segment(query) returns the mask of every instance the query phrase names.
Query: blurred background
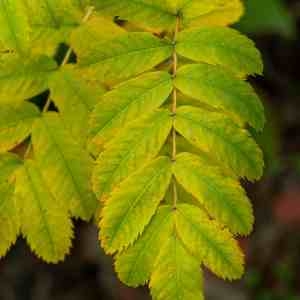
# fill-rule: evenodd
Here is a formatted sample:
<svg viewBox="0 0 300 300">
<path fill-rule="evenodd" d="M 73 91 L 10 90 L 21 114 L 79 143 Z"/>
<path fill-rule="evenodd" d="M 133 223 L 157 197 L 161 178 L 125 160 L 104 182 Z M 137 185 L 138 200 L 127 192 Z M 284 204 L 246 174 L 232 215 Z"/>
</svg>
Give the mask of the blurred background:
<svg viewBox="0 0 300 300">
<path fill-rule="evenodd" d="M 255 137 L 265 152 L 266 167 L 264 178 L 256 184 L 245 183 L 248 193 L 254 204 L 256 221 L 254 233 L 248 238 L 240 240 L 246 255 L 247 266 L 245 276 L 241 281 L 232 283 L 223 282 L 207 272 L 205 280 L 207 300 L 300 300 L 300 0 L 246 0 L 246 14 L 236 27 L 254 39 L 263 56 L 265 67 L 264 77 L 250 78 L 253 84 L 265 104 L 268 121 L 265 131 Z M 103 254 L 97 242 L 97 232 L 94 226 L 78 222 L 72 252 L 63 263 L 56 265 L 47 265 L 34 256 L 21 238 L 5 258 L 0 261 L 0 300 L 123 300 L 144 300 L 149 299 L 147 288 L 133 289 L 127 288 L 120 283 L 114 274 L 111 259 Z"/>
</svg>

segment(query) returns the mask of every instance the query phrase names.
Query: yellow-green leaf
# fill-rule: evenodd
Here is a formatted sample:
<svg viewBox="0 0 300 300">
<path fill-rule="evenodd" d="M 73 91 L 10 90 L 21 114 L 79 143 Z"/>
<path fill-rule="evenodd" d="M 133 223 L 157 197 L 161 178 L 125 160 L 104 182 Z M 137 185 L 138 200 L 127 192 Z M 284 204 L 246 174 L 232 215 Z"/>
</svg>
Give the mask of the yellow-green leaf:
<svg viewBox="0 0 300 300">
<path fill-rule="evenodd" d="M 28 102 L 22 102 L 18 104 L 0 104 L 0 153 L 12 149 L 24 140 L 31 132 L 34 121 L 41 115 L 38 109 L 35 105 Z"/>
<path fill-rule="evenodd" d="M 127 20 L 147 28 L 161 29 L 168 29 L 172 28 L 175 24 L 176 20 L 176 16 L 169 10 L 168 3 L 162 0 L 125 0 L 121 1 L 117 0 L 102 0 L 96 2 L 96 7 L 100 14 L 111 16 L 117 16 L 124 20 Z"/>
<path fill-rule="evenodd" d="M 150 278 L 150 276 L 154 268 L 154 263 L 158 255 L 161 248 L 162 241 L 165 241 L 170 235 L 173 228 L 172 207 L 170 206 L 161 206 L 157 211 L 150 224 L 146 227 L 145 231 L 137 241 L 133 245 L 116 256 L 115 267 L 119 277 L 122 282 L 130 286 L 134 287 L 145 284 Z"/>
<path fill-rule="evenodd" d="M 239 117 L 243 122 L 247 122 L 256 129 L 260 130 L 263 128 L 265 121 L 264 111 L 263 106 L 250 84 L 239 79 L 220 67 L 202 63 L 199 64 L 187 65 L 180 68 L 174 81 L 175 86 L 183 93 L 211 106 L 216 108 L 220 108 L 225 111 L 232 113 Z"/>
<path fill-rule="evenodd" d="M 0 237 L 1 241 L 0 246 L 0 257 L 4 256 L 10 247 L 16 240 L 20 228 L 19 217 L 17 208 L 16 203 L 16 197 L 14 197 L 14 188 L 13 184 L 9 183 L 0 183 L 0 196 L 1 194 L 0 203 Z"/>
<path fill-rule="evenodd" d="M 216 218 L 216 220 L 225 225 L 235 234 L 249 234 L 252 229 L 254 219 L 251 205 L 243 189 L 238 181 L 229 177 L 225 177 L 220 170 L 198 155 L 187 153 L 182 153 L 177 156 L 174 168 L 174 173 L 178 182 L 201 203 L 212 217 Z"/>
<path fill-rule="evenodd" d="M 68 253 L 71 246 L 72 230 L 72 224 L 69 215 L 61 203 L 52 194 L 39 169 L 33 161 L 29 160 L 25 162 L 23 167 L 17 171 L 16 180 L 16 192 L 17 206 L 20 207 L 21 230 L 32 250 L 40 257 L 46 261 L 55 263 L 64 259 L 65 255 Z"/>
<path fill-rule="evenodd" d="M 92 115 L 90 126 L 90 132 L 94 142 L 98 145 L 104 144 L 110 140 L 117 133 L 133 121 L 152 111 L 157 108 L 167 99 L 173 88 L 171 75 L 166 72 L 155 72 L 151 73 L 147 73 L 136 78 L 123 83 L 119 85 L 114 89 L 103 96 L 101 100 L 96 107 Z"/>
<path fill-rule="evenodd" d="M 203 291 L 203 280 L 200 265 L 197 261 L 186 249 L 177 235 L 175 231 L 166 239 L 161 241 L 162 245 L 159 256 L 156 260 L 154 270 L 151 276 L 150 284 L 151 293 L 154 300 L 172 300 L 176 299 L 181 300 L 204 300 Z"/>
<path fill-rule="evenodd" d="M 160 39 L 149 33 L 141 32 L 132 32 L 120 36 L 114 39 L 107 41 L 103 41 L 95 40 L 93 44 L 84 45 L 78 40 L 72 39 L 71 43 L 78 57 L 79 66 L 83 68 L 91 77 L 96 77 L 102 81 L 115 81 L 128 78 L 151 69 L 171 56 L 173 47 L 170 41 Z"/>
<path fill-rule="evenodd" d="M 96 207 L 96 200 L 90 186 L 90 179 L 92 170 L 92 161 L 88 154 L 75 139 L 71 136 L 69 131 L 57 113 L 48 113 L 41 117 L 37 122 L 33 130 L 32 137 L 34 155 L 38 162 L 45 181 L 54 197 L 62 204 L 66 207 L 70 209 L 72 215 L 86 220 L 90 219 L 94 212 Z"/>
<path fill-rule="evenodd" d="M 149 223 L 164 195 L 170 183 L 172 172 L 172 161 L 167 157 L 159 157 L 121 183 L 111 194 L 107 200 L 101 214 L 100 231 L 100 239 L 103 247 L 107 253 L 112 253 L 123 250 L 124 248 L 133 243 L 144 230 L 145 226 Z"/>
<path fill-rule="evenodd" d="M 243 255 L 237 243 L 229 232 L 221 227 L 218 223 L 212 220 L 199 208 L 195 206 L 187 204 L 179 204 L 176 213 L 176 230 L 186 246 L 198 259 L 201 262 L 217 275 L 225 279 L 237 279 L 241 277 L 244 271 L 244 262 Z"/>
<path fill-rule="evenodd" d="M 87 47 L 94 45 L 95 41 L 100 40 L 109 40 L 117 37 L 127 32 L 121 27 L 114 23 L 112 19 L 110 20 L 101 16 L 97 15 L 92 15 L 88 21 L 77 28 L 72 32 L 72 36 L 71 41 L 76 41 L 77 52 L 89 51 Z"/>
<path fill-rule="evenodd" d="M 0 42 L 4 48 L 9 51 L 15 52 L 24 57 L 27 53 L 29 45 L 29 31 L 30 29 L 28 24 L 24 6 L 22 0 L 0 0 Z"/>
<path fill-rule="evenodd" d="M 97 88 L 89 86 L 81 77 L 81 75 L 76 69 L 66 65 L 65 67 L 61 68 L 51 76 L 49 84 L 51 91 L 51 99 L 54 101 L 58 108 L 61 116 L 65 124 L 75 139 L 82 144 L 85 145 L 88 135 L 86 124 L 87 124 L 91 113 L 102 94 L 106 91 L 100 84 Z"/>
<path fill-rule="evenodd" d="M 108 144 L 104 152 L 101 153 L 97 160 L 92 179 L 94 190 L 98 198 L 104 200 L 114 187 L 127 177 L 134 171 L 140 168 L 155 157 L 159 152 L 166 139 L 170 132 L 172 125 L 172 119 L 168 110 L 159 110 L 138 120 L 139 121 L 133 123 L 121 132 L 112 142 Z"/>
<path fill-rule="evenodd" d="M 48 79 L 49 77 L 57 67 L 55 61 L 45 56 L 38 56 L 34 58 L 25 59 L 16 57 L 2 61 L 0 61 L 0 103 L 10 103 L 15 102 L 33 97 L 44 91 L 48 88 Z"/>
<path fill-rule="evenodd" d="M 263 169 L 263 160 L 262 153 L 258 146 L 247 131 L 239 127 L 227 117 L 222 114 L 211 112 L 198 108 L 187 106 L 183 106 L 178 109 L 175 124 L 176 130 L 190 142 L 215 159 L 221 165 L 228 167 L 233 170 L 235 174 L 242 177 L 246 177 L 251 180 L 259 179 L 262 175 Z"/>
<path fill-rule="evenodd" d="M 199 27 L 207 25 L 211 25 L 224 26 L 231 24 L 239 20 L 242 15 L 244 10 L 241 0 L 181 0 L 182 5 L 179 9 L 180 13 L 183 17 L 183 25 L 186 27 Z"/>
<path fill-rule="evenodd" d="M 72 31 L 79 25 L 84 13 L 82 10 L 74 0 L 20 0 L 16 0 L 19 2 L 23 2 L 26 8 L 26 12 L 31 31 L 30 34 L 31 53 L 40 53 L 54 55 L 60 43 L 67 42 Z"/>
<path fill-rule="evenodd" d="M 15 154 L 11 153 L 7 152 L 9 153 L 4 153 L 0 154 L 0 184 L 2 184 L 10 180 L 10 179 L 16 170 L 22 165 L 22 160 Z"/>
<path fill-rule="evenodd" d="M 176 51 L 181 55 L 187 58 L 200 62 L 210 63 L 209 64 L 222 66 L 240 76 L 258 74 L 262 74 L 263 70 L 263 65 L 261 56 L 259 52 L 252 41 L 235 30 L 229 28 L 215 27 L 202 27 L 197 29 L 187 30 L 180 32 L 176 46 Z"/>
</svg>

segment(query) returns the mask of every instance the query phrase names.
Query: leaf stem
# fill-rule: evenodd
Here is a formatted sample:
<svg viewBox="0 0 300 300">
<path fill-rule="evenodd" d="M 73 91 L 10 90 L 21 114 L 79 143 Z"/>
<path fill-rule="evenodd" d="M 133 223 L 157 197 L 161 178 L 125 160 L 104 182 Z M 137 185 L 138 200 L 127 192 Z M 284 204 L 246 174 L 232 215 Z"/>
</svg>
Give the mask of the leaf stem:
<svg viewBox="0 0 300 300">
<path fill-rule="evenodd" d="M 67 51 L 62 61 L 62 62 L 59 66 L 59 68 L 63 67 L 65 65 L 69 62 L 73 49 L 69 46 Z M 83 24 L 87 22 L 93 13 L 94 12 L 94 8 L 93 6 L 89 6 L 87 9 L 86 13 L 83 18 L 81 22 L 81 24 Z M 45 104 L 42 110 L 42 113 L 44 113 L 48 111 L 51 104 L 51 94 L 49 93 Z M 24 159 L 28 157 L 32 148 L 32 142 L 30 141 L 28 145 L 24 155 Z"/>
<path fill-rule="evenodd" d="M 175 127 L 175 120 L 177 108 L 177 90 L 175 87 L 173 88 L 172 99 L 171 112 L 173 117 L 172 138 L 172 161 L 175 162 L 177 153 L 176 136 L 177 135 Z M 179 16 L 177 16 L 176 21 L 173 40 L 174 47 L 173 56 L 173 67 L 172 74 L 174 79 L 176 75 L 177 74 L 178 58 L 175 47 L 177 40 L 179 29 L 179 25 L 180 20 Z M 173 206 L 175 210 L 177 206 L 178 195 L 177 190 L 177 186 L 175 178 L 173 176 Z"/>
</svg>

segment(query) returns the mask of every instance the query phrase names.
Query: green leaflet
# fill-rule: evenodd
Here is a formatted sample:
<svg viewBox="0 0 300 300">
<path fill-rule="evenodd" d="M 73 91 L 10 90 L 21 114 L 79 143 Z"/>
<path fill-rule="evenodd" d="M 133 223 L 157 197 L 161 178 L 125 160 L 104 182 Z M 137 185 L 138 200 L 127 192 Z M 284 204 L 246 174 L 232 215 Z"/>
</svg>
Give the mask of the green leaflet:
<svg viewBox="0 0 300 300">
<path fill-rule="evenodd" d="M 54 55 L 59 44 L 68 41 L 70 33 L 77 27 L 84 14 L 84 12 L 76 1 L 70 0 L 22 0 L 26 8 L 26 12 L 31 31 L 30 34 L 31 53 L 40 53 Z"/>
<path fill-rule="evenodd" d="M 16 199 L 14 196 L 14 186 L 9 183 L 5 184 L 0 182 L 0 193 L 1 197 L 0 204 L 0 237 L 1 241 L 0 246 L 0 257 L 4 256 L 10 247 L 16 240 L 20 228 L 19 219 L 16 203 Z"/>
<path fill-rule="evenodd" d="M 170 206 L 161 206 L 153 217 L 150 224 L 146 228 L 143 234 L 133 245 L 116 256 L 115 267 L 121 281 L 130 286 L 136 287 L 136 286 L 145 284 L 149 279 L 154 267 L 154 262 L 158 255 L 161 248 L 161 243 L 169 237 L 173 228 L 172 207 Z"/>
<path fill-rule="evenodd" d="M 193 144 L 212 157 L 220 164 L 230 168 L 238 175 L 253 180 L 261 178 L 263 170 L 263 163 L 262 152 L 246 130 L 239 127 L 227 117 L 221 114 L 207 111 L 197 108 L 186 106 L 182 106 L 177 111 L 177 116 L 175 122 L 175 126 L 177 131 Z"/>
<path fill-rule="evenodd" d="M 18 211 L 16 204 L 16 197 L 14 197 L 14 186 L 12 183 L 14 174 L 18 168 L 22 166 L 22 162 L 17 155 L 10 153 L 0 154 L 0 196 L 1 194 L 0 203 L 0 237 L 1 241 L 0 246 L 0 257 L 4 256 L 10 247 L 16 240 L 17 236 L 19 232 L 20 225 Z"/>
<path fill-rule="evenodd" d="M 182 0 L 177 1 L 182 4 L 180 7 L 180 11 L 183 17 L 183 23 L 185 27 L 199 27 L 208 25 L 219 26 L 224 26 L 229 25 L 235 22 L 240 18 L 243 13 L 243 3 L 239 0 Z"/>
<path fill-rule="evenodd" d="M 243 255 L 237 243 L 227 229 L 222 229 L 216 222 L 208 218 L 203 211 L 195 206 L 187 204 L 180 204 L 177 209 L 176 218 L 176 230 L 183 242 L 198 259 L 213 272 L 224 279 L 237 279 L 242 276 L 244 269 Z"/>
<path fill-rule="evenodd" d="M 96 7 L 100 14 L 111 16 L 118 16 L 122 19 L 128 20 L 143 26 L 147 28 L 162 29 L 167 29 L 175 26 L 176 18 L 175 14 L 172 14 L 172 12 L 168 11 L 168 6 L 167 1 L 159 0 L 126 0 L 122 1 L 116 0 L 97 0 L 96 3 Z"/>
<path fill-rule="evenodd" d="M 22 0 L 25 4 L 29 20 L 32 27 L 51 27 L 56 29 L 63 26 L 73 26 L 79 23 L 82 17 L 82 12 L 75 4 L 73 0 Z"/>
<path fill-rule="evenodd" d="M 0 184 L 2 184 L 10 180 L 11 177 L 17 169 L 19 167 L 22 165 L 22 162 L 20 158 L 16 155 L 12 153 L 3 153 L 1 154 L 0 155 Z"/>
<path fill-rule="evenodd" d="M 89 86 L 87 82 L 83 81 L 80 73 L 70 66 L 66 66 L 61 68 L 51 76 L 49 84 L 51 91 L 51 98 L 58 107 L 61 117 L 73 136 L 79 142 L 84 145 L 86 142 L 88 135 L 86 127 L 82 124 L 87 124 L 91 113 L 102 94 L 106 91 L 100 84 L 97 88 Z"/>
<path fill-rule="evenodd" d="M 23 102 L 19 104 L 12 104 L 0 105 L 0 152 L 4 152 L 12 149 L 19 144 L 30 134 L 35 120 L 40 116 L 40 112 L 38 110 L 36 106 L 28 102 Z"/>
<path fill-rule="evenodd" d="M 158 258 L 155 263 L 155 267 L 151 277 L 149 286 L 154 300 L 171 300 L 175 299 L 186 300 L 203 300 L 202 275 L 200 271 L 200 265 L 194 257 L 188 252 L 175 232 L 173 232 L 166 241 L 161 241 L 162 247 Z"/>
<path fill-rule="evenodd" d="M 192 65 L 187 65 L 180 68 L 174 81 L 175 86 L 183 93 L 209 105 L 233 113 L 239 117 L 242 121 L 247 122 L 257 130 L 261 130 L 265 124 L 264 109 L 259 99 L 249 84 L 237 78 L 218 66 L 214 66 L 202 63 Z"/>
<path fill-rule="evenodd" d="M 49 262 L 57 262 L 63 259 L 69 251 L 71 245 L 72 231 L 72 224 L 69 216 L 67 212 L 61 204 L 53 195 L 50 191 L 48 186 L 42 176 L 39 169 L 33 161 L 27 160 L 22 168 L 17 171 L 16 180 L 16 197 L 20 208 L 21 230 L 28 242 L 32 250 L 40 257 Z"/>
<path fill-rule="evenodd" d="M 155 72 L 151 73 L 147 73 L 136 78 L 128 81 L 121 84 L 111 91 L 105 94 L 95 109 L 91 118 L 90 128 L 90 133 L 93 138 L 93 142 L 98 145 L 104 144 L 123 128 L 127 126 L 133 120 L 137 119 L 159 107 L 169 96 L 173 88 L 171 75 L 166 72 Z"/>
<path fill-rule="evenodd" d="M 237 180 L 224 176 L 217 167 L 211 165 L 204 159 L 200 156 L 188 153 L 180 153 L 177 157 L 174 169 L 174 173 L 178 181 L 184 188 L 198 199 L 212 217 L 216 218 L 216 220 L 225 225 L 235 234 L 241 234 L 245 235 L 250 233 L 252 229 L 254 219 L 251 205 L 244 191 Z"/>
<path fill-rule="evenodd" d="M 59 203 L 70 209 L 72 215 L 86 220 L 90 219 L 94 212 L 96 207 L 96 201 L 94 195 L 91 190 L 89 181 L 91 176 L 92 161 L 88 154 L 75 140 L 65 126 L 57 113 L 46 113 L 37 123 L 33 130 L 32 138 L 34 153 L 45 181 L 54 197 L 58 199 Z"/>
<path fill-rule="evenodd" d="M 132 32 L 120 36 L 108 41 L 103 42 L 95 40 L 93 44 L 86 45 L 79 40 L 72 39 L 71 44 L 78 56 L 79 62 L 79 66 L 83 68 L 88 75 L 92 77 L 96 77 L 102 81 L 115 81 L 125 79 L 151 69 L 172 55 L 172 44 L 165 40 L 160 39 L 149 33 L 141 32 Z"/>
<path fill-rule="evenodd" d="M 4 49 L 10 51 L 15 52 L 19 55 L 24 56 L 27 54 L 29 45 L 29 28 L 27 20 L 23 3 L 19 0 L 0 0 L 0 43 Z"/>
<path fill-rule="evenodd" d="M 92 50 L 87 50 L 90 45 L 94 45 L 95 41 L 100 40 L 109 40 L 117 37 L 127 32 L 121 27 L 115 24 L 113 21 L 98 15 L 93 15 L 88 21 L 77 28 L 73 31 L 71 40 L 76 41 L 77 48 L 79 52 L 90 51 Z"/>
<path fill-rule="evenodd" d="M 100 222 L 100 232 L 101 242 L 103 247 L 107 253 L 112 253 L 123 250 L 124 248 L 133 243 L 136 239 L 144 230 L 145 226 L 149 223 L 164 195 L 170 183 L 172 173 L 171 170 L 171 160 L 167 157 L 159 157 L 121 183 L 111 194 L 107 200 L 101 214 L 102 218 Z"/>
<path fill-rule="evenodd" d="M 162 146 L 165 142 L 170 132 L 172 125 L 172 119 L 168 110 L 159 110 L 133 123 L 125 129 L 108 145 L 104 152 L 101 153 L 97 160 L 92 179 L 93 183 L 93 188 L 98 198 L 104 200 L 115 186 L 118 184 L 134 171 L 140 168 L 155 157 L 159 152 Z"/>
<path fill-rule="evenodd" d="M 37 57 L 26 59 L 15 57 L 4 61 L 0 61 L 0 103 L 10 103 L 31 98 L 46 90 L 48 87 L 48 79 L 49 77 L 57 67 L 55 61 L 45 56 L 37 56 Z"/>
<path fill-rule="evenodd" d="M 203 62 L 215 65 L 220 65 L 240 76 L 256 74 L 262 74 L 263 70 L 263 65 L 260 53 L 255 47 L 254 43 L 249 39 L 235 30 L 229 28 L 215 27 L 204 27 L 191 30 L 186 30 L 179 33 L 176 50 L 180 55 L 199 62 Z"/>
</svg>

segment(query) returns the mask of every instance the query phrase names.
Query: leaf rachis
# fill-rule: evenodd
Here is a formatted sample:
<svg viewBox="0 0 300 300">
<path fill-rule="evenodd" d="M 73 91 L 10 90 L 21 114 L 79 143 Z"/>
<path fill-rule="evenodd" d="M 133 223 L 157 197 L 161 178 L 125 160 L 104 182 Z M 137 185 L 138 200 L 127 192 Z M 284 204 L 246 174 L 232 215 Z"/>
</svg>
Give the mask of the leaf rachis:
<svg viewBox="0 0 300 300">
<path fill-rule="evenodd" d="M 177 136 L 175 125 L 175 121 L 177 109 L 177 89 L 173 86 L 172 98 L 171 113 L 173 118 L 172 137 L 172 159 L 173 163 L 176 161 L 177 151 L 176 135 Z M 176 45 L 179 31 L 180 23 L 180 18 L 178 15 L 176 18 L 176 22 L 174 32 L 173 42 L 174 46 L 173 59 L 172 64 L 173 62 L 173 67 L 172 74 L 173 78 L 175 78 L 177 73 L 178 61 L 178 57 L 175 46 Z M 172 180 L 173 196 L 173 205 L 174 209 L 176 209 L 178 198 L 177 186 L 176 181 L 174 176 Z"/>
</svg>

